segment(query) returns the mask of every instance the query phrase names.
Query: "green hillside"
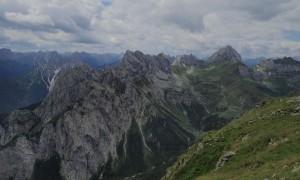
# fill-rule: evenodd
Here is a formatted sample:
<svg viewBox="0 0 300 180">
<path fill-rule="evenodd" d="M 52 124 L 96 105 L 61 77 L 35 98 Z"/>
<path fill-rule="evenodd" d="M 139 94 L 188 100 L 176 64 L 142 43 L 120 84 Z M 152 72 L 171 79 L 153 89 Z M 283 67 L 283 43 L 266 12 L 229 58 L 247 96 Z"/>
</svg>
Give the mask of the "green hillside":
<svg viewBox="0 0 300 180">
<path fill-rule="evenodd" d="M 201 66 L 191 70 L 181 65 L 175 65 L 172 67 L 174 73 L 181 77 L 185 78 L 193 89 L 206 99 L 207 107 L 211 114 L 215 114 L 226 119 L 230 120 L 234 119 L 238 117 L 249 110 L 257 103 L 263 100 L 276 95 L 275 93 L 264 85 L 254 81 L 246 80 L 240 75 L 239 70 L 239 66 L 246 66 L 241 63 L 230 63 L 225 61 L 217 64 L 210 64 L 206 66 Z"/>
<path fill-rule="evenodd" d="M 252 110 L 243 116 L 238 120 L 232 122 L 228 125 L 220 130 L 211 132 L 207 134 L 199 141 L 190 147 L 188 151 L 180 156 L 175 164 L 169 168 L 166 175 L 163 179 L 282 179 L 300 179 L 300 96 L 268 101 L 259 104 Z"/>
</svg>

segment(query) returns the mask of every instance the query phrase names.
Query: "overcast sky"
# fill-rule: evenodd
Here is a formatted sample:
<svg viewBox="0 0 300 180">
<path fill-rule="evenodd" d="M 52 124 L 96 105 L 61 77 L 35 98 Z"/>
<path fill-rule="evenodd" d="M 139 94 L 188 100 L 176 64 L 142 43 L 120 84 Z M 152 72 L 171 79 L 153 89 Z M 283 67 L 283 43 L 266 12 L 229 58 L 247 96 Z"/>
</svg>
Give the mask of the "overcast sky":
<svg viewBox="0 0 300 180">
<path fill-rule="evenodd" d="M 293 56 L 300 55 L 300 0 L 294 0 L 163 0 L 0 0 L 0 48 L 10 48 L 16 51 L 41 50 L 56 50 L 60 52 L 69 51 L 82 51 L 102 53 L 107 52 L 124 52 L 128 50 L 140 50 L 145 53 L 156 54 L 162 52 L 173 55 L 180 54 L 194 54 L 201 57 L 208 56 L 222 46 L 231 45 L 245 57 L 256 57 L 265 56 L 269 57 L 282 56 Z"/>
</svg>

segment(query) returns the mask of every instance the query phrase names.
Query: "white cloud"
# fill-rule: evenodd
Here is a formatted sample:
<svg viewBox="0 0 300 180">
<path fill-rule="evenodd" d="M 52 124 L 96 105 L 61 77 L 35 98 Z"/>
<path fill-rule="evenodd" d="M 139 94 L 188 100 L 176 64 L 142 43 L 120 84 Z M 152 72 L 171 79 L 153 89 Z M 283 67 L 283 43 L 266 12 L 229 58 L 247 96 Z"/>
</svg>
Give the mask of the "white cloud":
<svg viewBox="0 0 300 180">
<path fill-rule="evenodd" d="M 147 53 L 155 53 L 163 52 L 173 54 L 193 53 L 200 56 L 208 56 L 220 47 L 230 44 L 238 50 L 244 56 L 252 57 L 263 56 L 289 56 L 299 55 L 300 42 L 285 38 L 284 32 L 289 31 L 300 32 L 300 20 L 298 15 L 300 11 L 300 2 L 296 0 L 255 0 L 251 1 L 243 0 L 185 0 L 181 1 L 167 0 L 101 0 L 72 0 L 64 1 L 52 0 L 48 1 L 44 0 L 0 0 L 0 33 L 5 34 L 6 45 L 14 49 L 17 42 L 28 42 L 34 45 L 29 47 L 45 50 L 53 49 L 61 51 L 84 50 L 98 52 L 118 52 L 137 49 Z"/>
<path fill-rule="evenodd" d="M 33 11 L 28 13 L 30 14 L 24 14 L 17 12 L 5 12 L 4 17 L 9 21 L 19 23 L 26 23 L 37 24 L 41 24 L 53 26 L 54 25 L 52 21 L 49 16 L 40 14 L 39 13 L 38 11 L 34 11 L 30 10 Z"/>
</svg>

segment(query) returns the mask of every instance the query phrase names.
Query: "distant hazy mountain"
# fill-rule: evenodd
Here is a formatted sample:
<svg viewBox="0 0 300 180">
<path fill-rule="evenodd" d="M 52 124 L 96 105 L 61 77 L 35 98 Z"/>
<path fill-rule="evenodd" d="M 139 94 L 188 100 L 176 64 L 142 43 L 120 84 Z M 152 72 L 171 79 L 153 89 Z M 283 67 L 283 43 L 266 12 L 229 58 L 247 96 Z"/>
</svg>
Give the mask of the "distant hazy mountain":
<svg viewBox="0 0 300 180">
<path fill-rule="evenodd" d="M 250 59 L 247 59 L 243 60 L 246 65 L 250 67 L 252 67 L 260 63 L 261 60 L 271 59 L 270 58 L 262 57 L 258 58 Z M 300 56 L 296 56 L 292 58 L 295 60 L 300 61 Z M 281 58 L 271 58 L 272 59 L 283 59 L 283 57 L 279 57 Z"/>
<path fill-rule="evenodd" d="M 176 56 L 175 60 L 173 61 L 172 65 L 181 65 L 179 64 L 190 67 L 195 67 L 205 63 L 205 61 L 201 60 L 194 56 L 195 55 L 189 54 L 191 55 L 180 55 Z"/>
<path fill-rule="evenodd" d="M 100 54 L 81 52 L 75 52 L 68 57 L 71 59 L 77 59 L 83 62 L 84 63 L 89 65 L 94 68 L 103 68 L 112 66 L 118 63 L 122 59 L 123 55 L 124 54 L 115 54 L 111 53 L 107 54 Z"/>
<path fill-rule="evenodd" d="M 9 49 L 0 49 L 0 79 L 4 78 L 17 77 L 21 76 L 30 71 L 33 67 L 30 63 L 25 63 L 21 61 L 19 61 L 17 60 L 24 57 L 20 54 L 16 54 L 14 53 Z"/>
<path fill-rule="evenodd" d="M 9 49 L 0 49 L 0 114 L 3 113 L 9 112 L 17 108 L 23 107 L 41 101 L 46 96 L 57 73 L 61 70 L 75 67 L 82 64 L 87 64 L 94 68 L 108 68 L 118 63 L 123 55 L 121 54 L 90 54 L 85 52 L 61 55 L 55 51 L 43 52 L 42 51 L 25 53 L 13 52 Z"/>
<path fill-rule="evenodd" d="M 247 59 L 243 60 L 243 61 L 247 66 L 252 67 L 256 65 L 262 60 L 267 59 L 264 57 L 259 57 L 261 58 Z"/>
<path fill-rule="evenodd" d="M 168 59 L 171 64 L 172 64 L 175 59 L 175 57 L 170 55 L 165 55 L 166 59 Z"/>
</svg>

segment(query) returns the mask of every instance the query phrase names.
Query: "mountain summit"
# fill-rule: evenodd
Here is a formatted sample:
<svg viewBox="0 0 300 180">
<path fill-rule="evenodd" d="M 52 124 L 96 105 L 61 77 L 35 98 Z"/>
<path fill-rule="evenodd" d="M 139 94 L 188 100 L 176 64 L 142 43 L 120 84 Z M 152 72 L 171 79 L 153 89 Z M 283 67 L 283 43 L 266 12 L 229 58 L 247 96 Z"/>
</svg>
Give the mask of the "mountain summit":
<svg viewBox="0 0 300 180">
<path fill-rule="evenodd" d="M 169 74 L 171 73 L 170 63 L 165 57 L 163 53 L 156 55 L 158 56 L 153 56 L 145 54 L 139 51 L 131 52 L 133 51 L 126 51 L 126 52 L 120 65 L 120 69 L 121 68 L 125 70 L 128 71 L 135 73 L 143 74 L 148 73 L 153 73 L 159 71 Z"/>
<path fill-rule="evenodd" d="M 222 48 L 216 52 L 211 56 L 209 57 L 208 62 L 211 63 L 218 63 L 224 61 L 228 61 L 234 63 L 242 62 L 241 56 L 235 49 L 228 45 L 228 46 Z"/>
</svg>

